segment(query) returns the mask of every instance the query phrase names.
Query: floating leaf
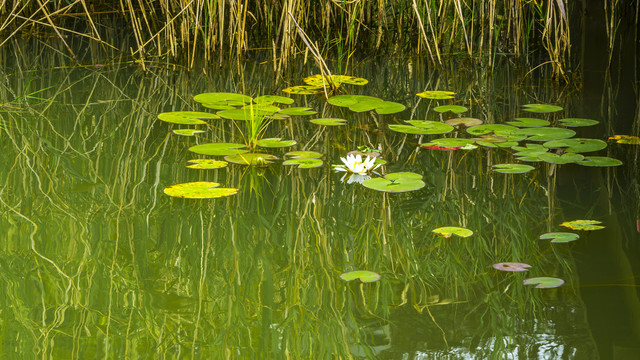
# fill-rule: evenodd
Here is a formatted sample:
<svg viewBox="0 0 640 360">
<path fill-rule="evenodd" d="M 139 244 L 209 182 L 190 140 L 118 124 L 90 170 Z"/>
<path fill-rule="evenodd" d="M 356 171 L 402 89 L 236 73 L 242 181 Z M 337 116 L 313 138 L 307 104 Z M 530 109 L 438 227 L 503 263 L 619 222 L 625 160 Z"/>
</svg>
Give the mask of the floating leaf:
<svg viewBox="0 0 640 360">
<path fill-rule="evenodd" d="M 240 154 L 248 152 L 245 148 L 245 144 L 231 143 L 211 143 L 209 144 L 203 144 L 194 146 L 189 148 L 188 150 L 199 154 L 208 155 L 217 155 L 222 156 L 229 155 Z"/>
<path fill-rule="evenodd" d="M 405 125 L 389 125 L 389 128 L 394 131 L 413 134 L 444 134 L 452 132 L 455 128 L 451 125 L 440 122 L 424 120 L 408 120 L 410 121 L 405 121 L 413 126 Z"/>
<path fill-rule="evenodd" d="M 487 147 L 494 148 L 510 148 L 514 146 L 518 145 L 518 143 L 514 141 L 506 141 L 506 139 L 498 137 L 493 137 L 493 136 L 485 139 L 481 138 L 474 138 L 476 144 Z"/>
<path fill-rule="evenodd" d="M 203 133 L 205 132 L 204 130 L 190 129 L 174 129 L 176 130 L 172 130 L 172 132 L 178 135 L 185 136 L 192 136 L 199 133 Z"/>
<path fill-rule="evenodd" d="M 321 118 L 317 119 L 313 119 L 309 121 L 317 125 L 328 126 L 335 126 L 346 125 L 347 121 L 345 119 L 335 118 Z"/>
<path fill-rule="evenodd" d="M 323 76 L 319 74 L 304 78 L 303 80 L 306 84 L 314 86 L 321 87 L 325 84 L 327 85 L 331 82 L 337 87 L 344 83 L 345 84 L 360 85 L 364 85 L 368 83 L 367 79 L 352 76 L 344 75 L 331 75 L 330 80 L 328 75 Z"/>
<path fill-rule="evenodd" d="M 385 192 L 395 193 L 412 191 L 420 189 L 426 185 L 422 180 L 422 176 L 418 174 L 409 172 L 400 172 L 398 173 L 391 173 L 386 175 L 385 177 L 368 179 L 362 183 L 365 187 L 375 190 Z"/>
<path fill-rule="evenodd" d="M 515 118 L 514 121 L 508 121 L 506 122 L 507 124 L 519 127 L 544 127 L 550 125 L 549 121 L 543 119 L 533 118 Z"/>
<path fill-rule="evenodd" d="M 257 104 L 269 104 L 278 103 L 288 105 L 293 103 L 295 101 L 291 98 L 282 96 L 270 95 L 264 95 L 262 96 L 256 97 L 256 98 L 252 100 Z"/>
<path fill-rule="evenodd" d="M 281 114 L 292 115 L 312 115 L 318 113 L 310 108 L 304 107 L 290 107 L 292 108 L 287 108 L 280 111 Z"/>
<path fill-rule="evenodd" d="M 214 92 L 212 93 L 204 93 L 196 95 L 194 98 L 195 101 L 201 103 L 203 106 L 215 109 L 228 109 L 234 106 L 242 106 L 248 104 L 252 101 L 252 98 L 246 95 L 240 94 L 220 92 Z"/>
<path fill-rule="evenodd" d="M 194 199 L 215 198 L 223 197 L 233 195 L 237 193 L 239 189 L 231 188 L 218 188 L 219 183 L 211 182 L 191 182 L 189 183 L 177 184 L 164 189 L 164 193 L 173 197 Z"/>
<path fill-rule="evenodd" d="M 613 136 L 608 138 L 608 139 L 617 141 L 617 143 L 626 144 L 640 145 L 640 138 L 636 136 L 626 135 L 615 135 Z"/>
<path fill-rule="evenodd" d="M 569 127 L 577 127 L 592 126 L 598 124 L 599 122 L 595 120 L 578 118 L 565 118 L 559 120 L 559 124 Z"/>
<path fill-rule="evenodd" d="M 210 159 L 194 159 L 192 160 L 188 160 L 189 163 L 194 163 L 193 165 L 189 165 L 187 166 L 188 168 L 197 169 L 216 169 L 225 167 L 229 164 L 225 161 L 216 160 Z"/>
<path fill-rule="evenodd" d="M 536 288 L 553 288 L 558 287 L 564 284 L 564 280 L 559 278 L 547 277 L 537 277 L 531 278 L 523 280 L 524 285 L 536 285 Z"/>
<path fill-rule="evenodd" d="M 572 153 L 566 153 L 561 155 L 554 153 L 545 153 L 538 155 L 538 159 L 539 159 L 548 163 L 557 164 L 561 164 L 576 163 L 584 159 L 583 155 Z"/>
<path fill-rule="evenodd" d="M 184 111 L 180 111 L 176 112 L 167 112 L 158 114 L 158 119 L 167 122 L 177 124 L 189 125 L 193 125 L 206 124 L 206 122 L 200 119 L 217 119 L 221 118 L 218 115 L 204 112 Z"/>
<path fill-rule="evenodd" d="M 267 116 L 275 113 L 275 111 L 269 111 L 261 110 L 257 107 L 246 107 L 248 108 L 236 109 L 231 109 L 219 111 L 216 114 L 222 117 L 235 120 L 249 121 L 254 120 L 261 119 Z"/>
<path fill-rule="evenodd" d="M 313 86 L 305 85 L 300 85 L 298 86 L 294 86 L 283 89 L 282 90 L 283 92 L 292 94 L 303 95 L 308 95 L 319 94 L 323 92 L 324 91 L 322 87 Z"/>
<path fill-rule="evenodd" d="M 274 148 L 289 147 L 294 145 L 298 143 L 294 140 L 281 140 L 281 138 L 267 138 L 256 141 L 256 144 L 261 147 Z"/>
<path fill-rule="evenodd" d="M 477 126 L 483 124 L 483 121 L 479 119 L 475 118 L 472 118 L 466 117 L 464 118 L 455 118 L 446 120 L 445 123 L 453 126 L 462 125 L 469 127 Z"/>
<path fill-rule="evenodd" d="M 538 113 L 548 113 L 555 112 L 563 110 L 563 108 L 559 106 L 552 105 L 546 104 L 528 104 L 523 106 L 525 111 L 533 112 Z"/>
<path fill-rule="evenodd" d="M 602 222 L 594 220 L 575 220 L 561 223 L 560 226 L 566 227 L 575 230 L 581 230 L 586 231 L 599 230 L 605 228 L 604 226 L 598 225 Z"/>
<path fill-rule="evenodd" d="M 565 152 L 578 153 L 598 151 L 607 147 L 607 143 L 601 140 L 596 139 L 578 138 L 573 138 L 571 139 L 554 140 L 545 142 L 543 146 L 547 148 L 566 148 Z"/>
<path fill-rule="evenodd" d="M 529 136 L 526 140 L 537 141 L 544 141 L 565 139 L 573 137 L 576 134 L 574 130 L 564 128 L 544 127 L 540 127 L 538 128 L 524 128 L 514 131 L 514 134 L 525 135 Z"/>
<path fill-rule="evenodd" d="M 574 233 L 564 232 L 554 232 L 552 233 L 547 233 L 540 236 L 541 241 L 542 240 L 547 240 L 552 238 L 551 243 L 565 243 L 573 241 L 579 239 L 579 235 Z"/>
<path fill-rule="evenodd" d="M 363 270 L 353 271 L 344 273 L 340 275 L 340 278 L 346 281 L 352 281 L 350 280 L 360 279 L 364 283 L 374 282 L 380 280 L 381 276 L 375 272 Z"/>
<path fill-rule="evenodd" d="M 422 147 L 429 146 L 434 146 L 454 148 L 454 147 L 459 148 L 474 143 L 474 141 L 469 139 L 459 138 L 441 138 L 432 140 L 425 144 L 421 144 Z"/>
<path fill-rule="evenodd" d="M 402 104 L 394 102 L 388 101 L 384 101 L 377 103 L 374 109 L 375 112 L 381 115 L 391 114 L 400 112 L 406 109 L 406 107 Z"/>
<path fill-rule="evenodd" d="M 264 166 L 270 164 L 274 160 L 278 159 L 276 156 L 268 154 L 262 153 L 244 153 L 241 154 L 225 156 L 225 160 L 233 163 L 243 165 L 260 166 Z"/>
<path fill-rule="evenodd" d="M 530 265 L 525 263 L 511 262 L 502 262 L 504 263 L 499 263 L 493 264 L 493 267 L 498 270 L 502 271 L 517 272 L 521 272 L 528 271 L 528 269 L 532 266 Z"/>
<path fill-rule="evenodd" d="M 470 230 L 465 228 L 457 227 L 442 227 L 432 230 L 432 232 L 437 234 L 446 238 L 450 238 L 452 235 L 456 235 L 456 236 L 465 238 L 470 236 L 473 235 L 473 231 Z"/>
<path fill-rule="evenodd" d="M 441 91 L 438 90 L 434 91 L 426 91 L 419 93 L 415 94 L 418 96 L 422 98 L 431 99 L 453 99 L 455 94 L 455 92 L 447 91 Z"/>
<path fill-rule="evenodd" d="M 282 165 L 298 165 L 298 168 L 302 169 L 305 168 L 314 168 L 322 166 L 323 162 L 321 159 L 313 158 L 292 158 L 294 159 L 285 160 Z"/>
<path fill-rule="evenodd" d="M 584 166 L 599 167 L 609 167 L 622 165 L 622 161 L 612 158 L 607 157 L 591 156 L 587 156 L 581 161 L 577 163 Z"/>
<path fill-rule="evenodd" d="M 513 134 L 518 128 L 514 126 L 502 124 L 484 124 L 481 125 L 470 127 L 466 129 L 467 133 L 476 136 L 490 134 L 494 134 L 498 136 L 505 136 Z"/>
<path fill-rule="evenodd" d="M 498 164 L 493 166 L 495 172 L 511 174 L 515 174 L 526 173 L 534 169 L 534 167 L 532 166 L 521 164 Z"/>
<path fill-rule="evenodd" d="M 468 110 L 466 107 L 457 105 L 444 105 L 436 107 L 433 110 L 437 112 L 442 113 L 449 111 L 450 111 L 457 114 L 458 113 L 462 113 L 467 111 Z"/>
<path fill-rule="evenodd" d="M 329 98 L 328 103 L 336 106 L 345 107 L 349 107 L 357 103 L 362 102 L 372 102 L 376 101 L 380 102 L 385 100 L 374 97 L 361 95 L 337 95 Z"/>
<path fill-rule="evenodd" d="M 322 157 L 323 155 L 322 153 L 310 151 L 293 151 L 285 154 L 286 157 L 290 157 L 294 159 L 316 159 Z"/>
</svg>

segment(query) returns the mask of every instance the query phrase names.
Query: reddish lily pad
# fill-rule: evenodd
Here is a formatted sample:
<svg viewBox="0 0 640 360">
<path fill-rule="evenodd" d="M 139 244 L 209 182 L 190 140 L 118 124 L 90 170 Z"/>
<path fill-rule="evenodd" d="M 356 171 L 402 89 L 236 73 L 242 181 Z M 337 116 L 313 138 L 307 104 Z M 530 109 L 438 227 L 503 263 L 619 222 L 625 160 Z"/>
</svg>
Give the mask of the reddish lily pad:
<svg viewBox="0 0 640 360">
<path fill-rule="evenodd" d="M 531 265 L 525 263 L 511 262 L 505 262 L 501 263 L 497 263 L 493 265 L 494 268 L 501 271 L 517 272 L 521 272 L 528 271 L 528 268 L 532 267 L 531 266 Z"/>
</svg>

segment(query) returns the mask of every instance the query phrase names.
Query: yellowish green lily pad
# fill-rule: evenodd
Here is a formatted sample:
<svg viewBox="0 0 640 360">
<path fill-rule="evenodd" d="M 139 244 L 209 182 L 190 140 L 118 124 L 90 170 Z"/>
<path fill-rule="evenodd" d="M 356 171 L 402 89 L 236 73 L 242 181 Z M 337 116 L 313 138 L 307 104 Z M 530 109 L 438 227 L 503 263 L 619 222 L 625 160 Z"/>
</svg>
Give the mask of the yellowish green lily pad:
<svg viewBox="0 0 640 360">
<path fill-rule="evenodd" d="M 558 140 L 570 138 L 574 136 L 576 132 L 570 129 L 563 128 L 547 127 L 539 127 L 535 128 L 522 128 L 517 130 L 513 132 L 515 134 L 528 136 L 527 140 L 534 141 L 543 141 Z"/>
<path fill-rule="evenodd" d="M 322 87 L 305 85 L 300 85 L 296 86 L 288 87 L 284 89 L 282 89 L 283 92 L 292 94 L 301 95 L 310 95 L 323 93 L 323 91 L 324 91 Z"/>
<path fill-rule="evenodd" d="M 438 106 L 433 109 L 435 111 L 441 113 L 447 112 L 449 111 L 457 114 L 460 113 L 466 112 L 468 110 L 466 107 L 457 105 L 441 105 L 443 106 Z"/>
<path fill-rule="evenodd" d="M 561 223 L 560 226 L 566 227 L 573 230 L 577 230 L 590 231 L 604 229 L 605 227 L 597 224 L 601 224 L 601 221 L 591 220 L 575 220 Z"/>
<path fill-rule="evenodd" d="M 617 143 L 625 144 L 640 145 L 640 138 L 636 136 L 628 135 L 615 135 L 607 139 L 612 140 L 616 140 Z"/>
<path fill-rule="evenodd" d="M 454 235 L 465 238 L 470 236 L 473 235 L 473 231 L 470 230 L 465 228 L 457 227 L 442 227 L 432 230 L 432 232 L 437 234 L 446 238 L 449 238 Z"/>
<path fill-rule="evenodd" d="M 555 288 L 560 286 L 564 284 L 564 280 L 559 278 L 547 277 L 537 277 L 533 278 L 525 279 L 523 282 L 524 285 L 536 285 L 536 288 Z"/>
<path fill-rule="evenodd" d="M 352 76 L 344 75 L 330 75 L 332 76 L 327 75 L 323 76 L 319 74 L 304 78 L 303 81 L 307 84 L 313 86 L 321 87 L 325 84 L 329 85 L 329 82 L 333 83 L 337 87 L 344 83 L 345 84 L 360 85 L 364 85 L 368 83 L 367 79 Z"/>
<path fill-rule="evenodd" d="M 447 91 L 435 90 L 431 90 L 433 91 L 426 91 L 419 93 L 415 94 L 418 96 L 422 98 L 431 99 L 453 99 L 455 94 L 455 92 Z"/>
<path fill-rule="evenodd" d="M 266 138 L 264 139 L 258 140 L 256 144 L 261 147 L 274 148 L 289 147 L 294 145 L 298 143 L 294 140 L 283 140 L 280 138 Z"/>
<path fill-rule="evenodd" d="M 328 126 L 335 126 L 346 125 L 347 121 L 345 119 L 337 118 L 321 118 L 317 119 L 313 119 L 309 121 L 317 125 Z"/>
<path fill-rule="evenodd" d="M 192 160 L 188 160 L 189 163 L 193 163 L 193 165 L 189 165 L 187 166 L 188 168 L 197 169 L 216 169 L 225 167 L 229 164 L 225 161 L 210 159 L 194 159 Z"/>
<path fill-rule="evenodd" d="M 191 182 L 189 183 L 177 184 L 164 189 L 164 193 L 173 197 L 194 199 L 217 198 L 233 195 L 237 193 L 239 189 L 231 188 L 218 188 L 219 183 L 211 182 Z"/>
<path fill-rule="evenodd" d="M 360 279 L 364 283 L 374 282 L 379 280 L 381 277 L 379 274 L 371 271 L 362 270 L 353 271 L 344 273 L 340 275 L 340 278 L 346 281 L 352 281 L 350 280 Z"/>
<path fill-rule="evenodd" d="M 257 106 L 255 107 L 251 106 L 246 108 L 238 109 L 231 109 L 218 111 L 216 115 L 229 119 L 247 121 L 264 118 L 265 117 L 273 114 L 277 111 L 264 110 Z"/>
<path fill-rule="evenodd" d="M 304 107 L 290 107 L 292 108 L 287 108 L 280 111 L 281 114 L 292 115 L 312 115 L 318 113 L 310 108 Z"/>
<path fill-rule="evenodd" d="M 455 128 L 451 125 L 440 122 L 424 120 L 410 120 L 406 123 L 412 124 L 410 125 L 401 125 L 395 124 L 389 125 L 390 129 L 397 132 L 412 134 L 444 134 L 452 132 Z"/>
<path fill-rule="evenodd" d="M 190 147 L 188 150 L 199 154 L 208 155 L 214 155 L 223 156 L 228 155 L 241 154 L 249 151 L 245 148 L 245 144 L 233 143 L 211 143 L 207 144 L 203 144 Z"/>
<path fill-rule="evenodd" d="M 546 240 L 551 239 L 550 243 L 565 243 L 573 241 L 579 239 L 579 235 L 574 233 L 564 232 L 553 232 L 551 233 L 547 233 L 540 236 L 541 241 L 542 240 Z"/>
<path fill-rule="evenodd" d="M 176 130 L 172 130 L 172 132 L 178 135 L 185 136 L 192 136 L 199 133 L 203 133 L 205 132 L 204 130 L 190 129 L 174 129 Z"/>
<path fill-rule="evenodd" d="M 533 112 L 538 113 L 548 113 L 555 112 L 563 110 L 563 108 L 559 106 L 546 104 L 528 104 L 523 106 L 525 111 Z"/>
<path fill-rule="evenodd" d="M 362 185 L 368 188 L 379 191 L 386 192 L 395 193 L 412 191 L 422 189 L 426 184 L 421 180 L 422 176 L 418 174 L 410 172 L 400 172 L 398 173 L 392 173 L 388 174 L 384 177 L 376 178 L 372 178 L 364 181 Z"/>
<path fill-rule="evenodd" d="M 225 156 L 225 160 L 229 162 L 242 165 L 261 166 L 265 166 L 269 164 L 274 160 L 278 159 L 276 156 L 268 154 L 262 153 L 244 153 L 242 154 Z"/>
<path fill-rule="evenodd" d="M 175 112 L 167 112 L 158 114 L 158 119 L 167 122 L 176 124 L 189 125 L 193 125 L 208 124 L 201 119 L 217 119 L 221 118 L 218 115 L 204 112 L 184 111 L 179 111 Z"/>
<path fill-rule="evenodd" d="M 475 143 L 473 140 L 462 138 L 441 138 L 439 139 L 435 139 L 428 142 L 424 144 L 419 145 L 423 147 L 428 146 L 436 146 L 448 148 L 462 147 L 468 145 Z"/>
<path fill-rule="evenodd" d="M 295 101 L 291 98 L 282 96 L 270 95 L 263 95 L 253 99 L 253 101 L 257 104 L 269 104 L 278 103 L 288 105 L 293 103 Z"/>
<path fill-rule="evenodd" d="M 501 137 L 507 136 L 513 134 L 518 128 L 514 126 L 510 125 L 500 124 L 481 124 L 483 125 L 474 126 L 467 128 L 466 131 L 469 134 L 477 136 L 482 135 L 494 134 Z M 504 141 L 508 140 L 505 137 Z"/>
<path fill-rule="evenodd" d="M 214 109 L 230 109 L 236 106 L 243 106 L 252 102 L 252 98 L 246 95 L 240 94 L 220 92 L 214 92 L 212 93 L 204 93 L 196 95 L 194 98 L 195 101 L 201 103 L 203 106 Z"/>
</svg>

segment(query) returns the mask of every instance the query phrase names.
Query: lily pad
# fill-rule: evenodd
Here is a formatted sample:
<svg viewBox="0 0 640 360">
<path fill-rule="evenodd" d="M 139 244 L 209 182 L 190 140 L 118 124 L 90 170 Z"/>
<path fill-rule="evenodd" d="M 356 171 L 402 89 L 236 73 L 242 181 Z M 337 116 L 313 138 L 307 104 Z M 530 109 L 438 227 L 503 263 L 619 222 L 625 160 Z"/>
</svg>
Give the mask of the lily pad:
<svg viewBox="0 0 640 360">
<path fill-rule="evenodd" d="M 176 124 L 191 125 L 208 124 L 201 119 L 220 119 L 219 115 L 204 112 L 184 111 L 179 111 L 177 112 L 167 112 L 158 114 L 158 119 L 167 122 Z"/>
<path fill-rule="evenodd" d="M 584 159 L 584 156 L 579 154 L 573 153 L 566 153 L 561 155 L 554 153 L 545 153 L 538 155 L 538 159 L 548 163 L 555 164 L 561 164 L 576 163 Z"/>
<path fill-rule="evenodd" d="M 349 107 L 360 102 L 365 102 L 365 103 L 378 101 L 379 102 L 385 101 L 382 99 L 370 96 L 358 95 L 337 95 L 329 98 L 328 103 L 336 106 L 345 107 Z"/>
<path fill-rule="evenodd" d="M 215 155 L 222 156 L 229 155 L 240 154 L 248 152 L 245 148 L 245 144 L 233 143 L 212 143 L 208 144 L 202 144 L 190 147 L 188 150 L 199 154 L 208 155 Z"/>
<path fill-rule="evenodd" d="M 285 157 L 289 157 L 295 159 L 316 159 L 322 157 L 323 155 L 322 153 L 311 151 L 293 151 L 285 154 Z"/>
<path fill-rule="evenodd" d="M 628 135 L 615 135 L 607 139 L 612 140 L 616 140 L 617 143 L 626 144 L 640 145 L 640 138 L 636 136 Z"/>
<path fill-rule="evenodd" d="M 298 168 L 302 169 L 307 168 L 315 168 L 319 167 L 323 165 L 323 161 L 321 159 L 313 158 L 292 158 L 294 159 L 285 160 L 282 165 L 298 165 Z"/>
<path fill-rule="evenodd" d="M 511 262 L 502 262 L 504 263 L 499 263 L 493 264 L 493 267 L 498 270 L 502 271 L 515 272 L 521 272 L 528 271 L 531 266 L 531 265 L 525 263 Z"/>
<path fill-rule="evenodd" d="M 232 163 L 243 165 L 260 166 L 264 166 L 270 164 L 274 160 L 278 159 L 276 156 L 268 154 L 262 153 L 244 153 L 241 154 L 225 156 L 225 160 Z"/>
<path fill-rule="evenodd" d="M 210 159 L 194 159 L 192 160 L 188 160 L 189 163 L 193 163 L 193 165 L 189 165 L 187 166 L 188 168 L 197 169 L 216 169 L 225 167 L 229 164 L 225 161 Z"/>
<path fill-rule="evenodd" d="M 547 277 L 537 277 L 533 278 L 525 279 L 523 282 L 524 285 L 536 285 L 536 288 L 555 288 L 560 286 L 564 284 L 564 280 L 559 278 Z"/>
<path fill-rule="evenodd" d="M 271 111 L 261 110 L 257 107 L 246 107 L 248 108 L 236 109 L 231 109 L 218 111 L 217 114 L 222 117 L 235 120 L 249 121 L 251 120 L 263 118 L 267 116 L 275 113 L 275 111 Z"/>
<path fill-rule="evenodd" d="M 440 122 L 424 120 L 410 120 L 406 123 L 412 124 L 410 125 L 398 125 L 394 124 L 388 126 L 391 130 L 404 133 L 415 134 L 444 134 L 452 132 L 455 128 L 451 125 Z"/>
<path fill-rule="evenodd" d="M 598 124 L 599 122 L 595 120 L 590 119 L 574 118 L 565 118 L 559 120 L 559 123 L 564 126 L 571 127 L 579 127 L 592 126 Z"/>
<path fill-rule="evenodd" d="M 622 165 L 622 161 L 613 158 L 607 157 L 591 156 L 587 156 L 581 161 L 577 163 L 584 166 L 599 167 L 609 167 Z"/>
<path fill-rule="evenodd" d="M 281 140 L 281 138 L 267 138 L 256 141 L 256 144 L 261 147 L 272 148 L 274 148 L 289 147 L 294 145 L 298 143 L 294 140 Z"/>
<path fill-rule="evenodd" d="M 185 136 L 192 136 L 199 133 L 203 133 L 205 132 L 204 130 L 190 129 L 174 129 L 176 130 L 172 130 L 172 132 L 178 135 Z"/>
<path fill-rule="evenodd" d="M 433 90 L 435 91 L 426 91 L 419 93 L 415 94 L 418 96 L 422 98 L 431 99 L 453 99 L 455 94 L 455 92 L 447 91 Z"/>
<path fill-rule="evenodd" d="M 477 126 L 483 124 L 483 122 L 481 119 L 465 117 L 466 118 L 455 118 L 446 120 L 445 123 L 453 126 L 462 125 L 469 127 Z"/>
<path fill-rule="evenodd" d="M 312 86 L 316 86 L 320 87 L 331 82 L 336 86 L 340 86 L 341 84 L 364 85 L 368 83 L 367 79 L 352 76 L 344 75 L 331 75 L 329 80 L 329 75 L 324 76 L 317 74 L 304 78 L 303 81 L 307 84 Z"/>
<path fill-rule="evenodd" d="M 457 105 L 441 105 L 443 106 L 438 106 L 433 109 L 433 110 L 437 112 L 442 113 L 450 111 L 457 114 L 460 113 L 466 112 L 468 110 L 466 107 Z"/>
<path fill-rule="evenodd" d="M 269 104 L 278 103 L 288 105 L 293 103 L 295 101 L 291 98 L 282 96 L 270 95 L 264 95 L 254 98 L 253 101 L 257 104 Z"/>
<path fill-rule="evenodd" d="M 456 236 L 465 238 L 470 236 L 473 235 L 473 231 L 470 230 L 465 228 L 457 227 L 442 227 L 432 230 L 432 232 L 437 234 L 446 238 L 450 238 L 452 235 L 456 235 Z"/>
<path fill-rule="evenodd" d="M 222 109 L 229 108 L 233 106 L 240 106 L 248 104 L 252 101 L 252 98 L 249 96 L 241 94 L 220 92 L 215 92 L 211 93 L 205 93 L 199 94 L 194 97 L 194 101 L 201 103 L 203 106 L 216 109 Z"/>
<path fill-rule="evenodd" d="M 381 277 L 379 274 L 371 271 L 362 270 L 353 271 L 344 273 L 340 275 L 340 278 L 346 281 L 352 281 L 350 280 L 360 279 L 364 283 L 374 282 L 379 280 Z"/>
<path fill-rule="evenodd" d="M 346 125 L 347 121 L 345 119 L 337 118 L 319 118 L 317 119 L 313 119 L 309 121 L 317 125 L 328 126 L 335 126 Z"/>
<path fill-rule="evenodd" d="M 292 94 L 301 95 L 310 95 L 323 93 L 323 91 L 324 91 L 322 87 L 305 85 L 298 85 L 300 86 L 296 86 L 288 87 L 282 90 L 283 92 Z"/>
<path fill-rule="evenodd" d="M 547 233 L 540 236 L 541 241 L 542 240 L 547 240 L 552 238 L 551 243 L 565 243 L 573 241 L 579 239 L 579 235 L 574 233 L 564 232 L 553 232 L 551 233 Z"/>
<path fill-rule="evenodd" d="M 519 127 L 544 127 L 550 125 L 549 121 L 543 119 L 533 118 L 515 118 L 514 121 L 508 121 L 506 122 L 507 124 Z"/>
<path fill-rule="evenodd" d="M 381 115 L 384 115 L 397 113 L 402 111 L 406 109 L 406 107 L 402 104 L 394 102 L 388 101 L 377 102 L 373 110 L 377 113 Z"/>
<path fill-rule="evenodd" d="M 510 148 L 514 146 L 518 145 L 518 142 L 512 141 L 484 141 L 476 138 L 475 142 L 479 145 L 492 148 Z"/>
<path fill-rule="evenodd" d="M 196 199 L 215 198 L 223 197 L 233 195 L 237 193 L 239 189 L 231 188 L 218 188 L 219 183 L 211 182 L 191 182 L 189 183 L 177 184 L 164 189 L 164 193 L 172 197 Z"/>
<path fill-rule="evenodd" d="M 485 124 L 481 125 L 470 127 L 466 129 L 467 133 L 476 136 L 490 134 L 494 134 L 498 136 L 504 136 L 509 135 L 514 133 L 518 128 L 514 126 L 502 124 Z"/>
<path fill-rule="evenodd" d="M 495 172 L 510 174 L 515 174 L 526 173 L 531 171 L 535 168 L 532 166 L 521 164 L 498 164 L 493 166 Z"/>
<path fill-rule="evenodd" d="M 292 108 L 287 108 L 280 111 L 281 114 L 292 115 L 312 115 L 318 113 L 310 108 L 304 107 L 290 107 Z"/>
<path fill-rule="evenodd" d="M 424 187 L 425 183 L 421 180 L 422 176 L 418 174 L 410 172 L 400 172 L 398 173 L 392 173 L 388 174 L 384 177 L 368 179 L 362 183 L 364 187 L 379 191 L 393 193 L 397 193 L 418 190 Z"/>
<path fill-rule="evenodd" d="M 607 143 L 601 140 L 596 139 L 580 138 L 572 138 L 570 139 L 554 140 L 545 142 L 543 146 L 547 148 L 566 148 L 565 152 L 578 153 L 598 151 L 607 147 Z"/>
<path fill-rule="evenodd" d="M 515 131 L 514 130 L 514 134 L 524 135 L 528 136 L 527 140 L 536 141 L 543 141 L 558 140 L 570 138 L 577 134 L 573 130 L 564 128 L 544 127 L 539 127 L 537 128 L 522 128 Z"/>
<path fill-rule="evenodd" d="M 575 220 L 561 223 L 560 226 L 566 227 L 573 230 L 577 230 L 590 231 L 604 229 L 605 227 L 597 224 L 601 224 L 601 221 L 591 220 Z"/>
<path fill-rule="evenodd" d="M 438 139 L 433 139 L 427 143 L 419 145 L 423 147 L 428 146 L 453 147 L 462 147 L 474 143 L 474 141 L 469 139 L 459 138 L 442 138 Z"/>
<path fill-rule="evenodd" d="M 548 113 L 555 112 L 563 110 L 563 108 L 559 106 L 546 104 L 527 104 L 523 106 L 525 111 L 533 112 L 538 113 Z"/>
</svg>

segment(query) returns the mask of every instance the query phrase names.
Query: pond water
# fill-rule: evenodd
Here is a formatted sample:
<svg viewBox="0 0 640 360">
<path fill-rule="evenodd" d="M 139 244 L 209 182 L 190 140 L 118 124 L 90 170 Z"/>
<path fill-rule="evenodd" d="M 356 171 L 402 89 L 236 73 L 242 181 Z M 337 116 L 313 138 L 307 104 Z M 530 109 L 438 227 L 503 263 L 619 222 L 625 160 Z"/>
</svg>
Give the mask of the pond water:
<svg viewBox="0 0 640 360">
<path fill-rule="evenodd" d="M 91 358 L 213 359 L 218 358 L 321 359 L 341 358 L 414 359 L 561 359 L 632 358 L 640 351 L 638 176 L 638 147 L 607 140 L 615 134 L 631 134 L 635 105 L 616 102 L 615 89 L 556 84 L 543 67 L 533 72 L 514 68 L 510 58 L 499 58 L 491 70 L 453 59 L 442 69 L 413 58 L 352 60 L 349 74 L 370 80 L 365 86 L 343 85 L 344 92 L 374 96 L 406 105 L 406 111 L 386 115 L 329 105 L 322 95 L 290 95 L 296 103 L 318 113 L 269 122 L 262 137 L 297 140 L 291 148 L 263 148 L 279 158 L 267 166 L 228 165 L 216 170 L 187 169 L 188 159 L 209 158 L 189 151 L 190 146 L 215 142 L 244 142 L 247 132 L 243 121 L 210 120 L 196 136 L 180 136 L 171 131 L 186 127 L 157 120 L 160 113 L 185 110 L 215 112 L 192 100 L 196 94 L 211 92 L 290 96 L 279 91 L 319 72 L 313 63 L 296 62 L 281 76 L 276 76 L 272 64 L 254 61 L 190 72 L 178 66 L 154 63 L 145 72 L 133 63 L 106 63 L 102 66 L 64 67 L 53 54 L 49 64 L 7 61 L 0 90 L 0 210 L 0 288 L 2 292 L 2 358 L 86 359 Z M 518 118 L 542 118 L 555 125 L 562 118 L 585 118 L 600 121 L 597 125 L 573 128 L 577 137 L 604 140 L 609 146 L 584 156 L 605 156 L 621 160 L 622 166 L 603 167 L 519 161 L 513 149 L 478 146 L 474 150 L 437 151 L 418 146 L 440 137 L 469 137 L 462 128 L 448 135 L 414 135 L 391 131 L 389 125 L 409 120 L 441 121 L 462 116 L 499 124 Z M 412 172 L 422 176 L 424 188 L 404 193 L 382 193 L 346 179 L 331 167 L 359 146 L 379 150 L 386 163 L 377 173 Z M 193 181 L 209 181 L 240 190 L 233 196 L 211 199 L 185 199 L 166 196 L 164 188 Z M 295 149 L 322 152 L 322 166 L 305 170 L 281 164 L 284 154 Z M 355 270 L 369 270 L 381 275 L 376 282 L 343 281 L 340 274 Z M 530 277 L 556 277 L 566 281 L 561 287 L 544 289 L 522 284 Z M 574 231 L 559 226 L 564 221 L 599 220 L 604 230 Z M 522 175 L 494 172 L 493 164 L 524 163 L 535 169 Z M 540 235 L 560 231 L 576 232 L 581 238 L 569 243 L 551 243 Z M 474 231 L 470 237 L 441 237 L 431 231 L 448 225 Z M 497 271 L 492 264 L 517 261 L 531 265 L 527 272 Z M 564 109 L 553 113 L 527 113 L 523 104 L 554 104 Z M 426 90 L 455 91 L 454 99 L 430 100 L 415 95 Z M 345 118 L 346 126 L 321 126 L 308 121 L 317 118 Z M 435 106 L 457 104 L 469 109 L 461 114 L 434 111 Z M 347 64 L 329 63 L 335 69 Z"/>
</svg>

